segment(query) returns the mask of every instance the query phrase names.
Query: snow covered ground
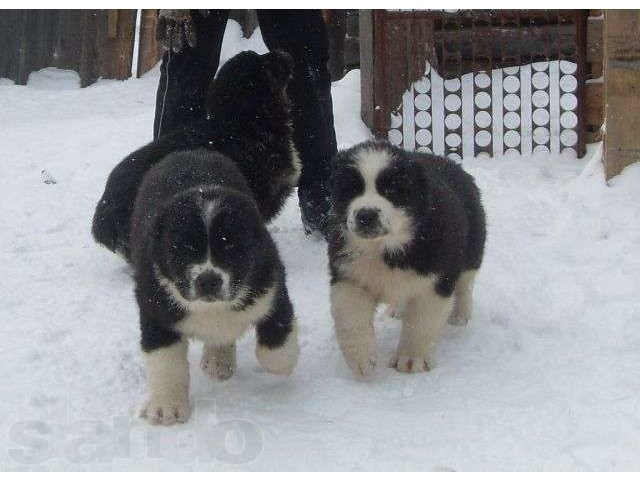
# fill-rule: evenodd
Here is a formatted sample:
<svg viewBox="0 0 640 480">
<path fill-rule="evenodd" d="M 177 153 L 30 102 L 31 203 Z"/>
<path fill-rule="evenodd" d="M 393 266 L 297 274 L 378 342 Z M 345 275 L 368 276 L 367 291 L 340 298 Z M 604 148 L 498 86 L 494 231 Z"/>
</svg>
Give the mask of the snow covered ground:
<svg viewBox="0 0 640 480">
<path fill-rule="evenodd" d="M 191 348 L 192 400 L 196 407 L 190 423 L 170 428 L 150 427 L 135 416 L 145 390 L 130 272 L 120 259 L 94 244 L 90 236 L 90 219 L 110 169 L 127 153 L 150 140 L 158 70 L 137 81 L 104 81 L 82 90 L 71 73 L 49 70 L 34 74 L 27 88 L 0 81 L 0 220 L 0 305 L 0 469 L 327 470 L 339 469 L 516 470 L 640 470 L 640 380 L 640 163 L 606 185 L 600 164 L 601 146 L 592 146 L 585 160 L 550 157 L 466 160 L 463 166 L 477 178 L 488 212 L 489 232 L 486 259 L 478 279 L 474 317 L 467 329 L 449 327 L 442 342 L 437 367 L 429 374 L 405 375 L 383 366 L 396 346 L 399 325 L 381 315 L 378 321 L 380 365 L 372 378 L 362 381 L 352 378 L 338 351 L 329 314 L 325 245 L 303 235 L 294 198 L 271 227 L 287 267 L 290 292 L 300 320 L 302 353 L 297 369 L 289 379 L 261 372 L 254 357 L 252 334 L 240 341 L 238 374 L 225 384 L 212 384 L 197 367 L 201 345 Z M 360 82 L 356 71 L 332 87 L 339 145 L 348 146 L 369 137 L 358 116 Z M 236 24 L 227 34 L 223 59 L 240 48 L 265 48 L 258 37 L 241 42 Z"/>
</svg>

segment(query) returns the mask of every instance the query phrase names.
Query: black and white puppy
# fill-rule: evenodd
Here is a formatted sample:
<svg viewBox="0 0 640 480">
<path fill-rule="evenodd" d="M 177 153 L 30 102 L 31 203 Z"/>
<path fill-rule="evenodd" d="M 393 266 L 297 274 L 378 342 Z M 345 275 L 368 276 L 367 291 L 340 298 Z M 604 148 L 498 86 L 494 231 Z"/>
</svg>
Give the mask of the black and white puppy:
<svg viewBox="0 0 640 480">
<path fill-rule="evenodd" d="M 378 303 L 391 305 L 400 311 L 403 324 L 400 342 L 391 364 L 399 371 L 408 372 L 427 371 L 433 366 L 435 351 L 441 332 L 448 319 L 455 324 L 467 324 L 472 312 L 472 291 L 475 275 L 481 264 L 486 234 L 485 217 L 478 190 L 472 177 L 454 162 L 445 158 L 399 149 L 386 142 L 367 142 L 338 153 L 331 188 L 332 211 L 329 250 L 331 277 L 331 308 L 339 344 L 348 365 L 356 373 L 366 375 L 373 371 L 376 363 L 376 353 L 373 319 Z"/>
<path fill-rule="evenodd" d="M 262 55 L 249 51 L 238 54 L 224 64 L 209 88 L 207 100 L 207 118 L 190 124 L 181 129 L 168 133 L 130 154 L 116 166 L 110 174 L 103 194 L 96 207 L 91 232 L 98 243 L 129 258 L 129 225 L 138 189 L 146 172 L 170 153 L 185 149 L 202 147 L 220 152 L 234 161 L 244 176 L 264 219 L 268 222 L 279 213 L 286 199 L 297 185 L 301 167 L 293 141 L 292 117 L 286 90 L 293 71 L 293 62 L 287 53 L 277 51 Z"/>
<path fill-rule="evenodd" d="M 253 324 L 257 331 L 256 357 L 267 371 L 286 374 L 292 372 L 298 357 L 296 323 L 285 283 L 285 272 L 274 243 L 268 232 L 245 179 L 233 161 L 220 153 L 199 149 L 171 154 L 147 172 L 137 194 L 131 225 L 131 259 L 135 272 L 137 301 L 139 306 L 142 349 L 144 353 L 150 398 L 142 413 L 150 422 L 168 425 L 186 420 L 189 415 L 189 375 L 187 359 L 187 338 L 194 337 L 205 342 L 201 366 L 211 377 L 222 380 L 233 375 L 236 363 L 236 340 Z"/>
</svg>

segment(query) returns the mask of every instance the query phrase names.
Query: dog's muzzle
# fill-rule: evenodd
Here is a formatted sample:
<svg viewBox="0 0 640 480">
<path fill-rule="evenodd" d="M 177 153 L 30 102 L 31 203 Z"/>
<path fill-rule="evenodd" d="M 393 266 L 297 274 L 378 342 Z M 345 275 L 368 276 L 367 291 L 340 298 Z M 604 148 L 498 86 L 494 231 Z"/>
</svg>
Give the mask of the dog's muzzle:
<svg viewBox="0 0 640 480">
<path fill-rule="evenodd" d="M 356 211 L 354 215 L 353 229 L 355 234 L 363 238 L 371 239 L 379 237 L 388 233 L 386 228 L 382 224 L 380 218 L 380 210 L 376 208 L 369 208 L 365 207 Z"/>
<path fill-rule="evenodd" d="M 211 271 L 201 273 L 197 276 L 194 282 L 195 292 L 198 298 L 199 299 L 205 301 L 214 301 L 223 300 L 225 296 L 223 290 L 223 279 L 218 273 Z"/>
</svg>

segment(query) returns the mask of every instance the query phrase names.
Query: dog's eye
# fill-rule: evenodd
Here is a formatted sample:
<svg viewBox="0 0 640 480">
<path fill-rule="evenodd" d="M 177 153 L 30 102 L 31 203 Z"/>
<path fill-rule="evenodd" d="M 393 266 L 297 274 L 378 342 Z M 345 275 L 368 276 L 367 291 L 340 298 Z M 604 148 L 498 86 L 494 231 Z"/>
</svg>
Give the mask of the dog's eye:
<svg viewBox="0 0 640 480">
<path fill-rule="evenodd" d="M 227 237 L 222 237 L 222 241 L 223 249 L 225 250 L 229 250 L 235 247 L 235 243 L 232 241 Z"/>
<path fill-rule="evenodd" d="M 236 248 L 238 244 L 234 239 L 226 235 L 222 235 L 216 239 L 214 244 L 213 249 L 219 251 L 230 251 Z"/>
<path fill-rule="evenodd" d="M 405 202 L 410 189 L 409 185 L 411 180 L 403 176 L 389 176 L 380 177 L 377 183 L 377 189 L 380 194 L 389 200 L 394 203 L 400 203 Z"/>
<path fill-rule="evenodd" d="M 383 181 L 379 187 L 380 193 L 386 196 L 391 195 L 398 192 L 402 190 L 401 182 L 396 181 L 392 180 Z"/>
<path fill-rule="evenodd" d="M 335 176 L 333 186 L 333 194 L 335 199 L 342 200 L 351 198 L 360 194 L 364 191 L 364 183 L 361 176 L 352 168 L 346 168 Z"/>
</svg>

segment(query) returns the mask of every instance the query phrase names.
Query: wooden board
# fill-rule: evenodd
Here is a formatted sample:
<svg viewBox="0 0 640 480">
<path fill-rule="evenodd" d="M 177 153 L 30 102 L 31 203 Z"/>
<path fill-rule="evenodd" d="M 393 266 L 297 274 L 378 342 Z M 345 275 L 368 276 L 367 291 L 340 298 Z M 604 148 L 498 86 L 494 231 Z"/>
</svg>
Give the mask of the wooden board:
<svg viewBox="0 0 640 480">
<path fill-rule="evenodd" d="M 153 68 L 162 57 L 163 51 L 162 46 L 157 42 L 155 33 L 157 22 L 157 10 L 153 9 L 143 9 L 141 13 L 141 19 L 139 45 L 137 78 Z"/>
<path fill-rule="evenodd" d="M 10 10 L 0 13 L 0 76 L 11 78 L 19 84 L 25 84 L 31 72 L 50 66 L 75 70 L 80 74 L 82 87 L 91 84 L 99 77 L 124 79 L 130 77 L 135 21 L 135 10 Z"/>
<path fill-rule="evenodd" d="M 603 26 L 604 22 L 602 18 L 596 17 L 589 17 L 587 25 L 587 62 L 601 62 L 603 53 Z"/>
<path fill-rule="evenodd" d="M 585 108 L 583 112 L 586 126 L 597 126 L 598 128 L 602 125 L 604 116 L 604 92 L 603 83 L 587 83 L 585 89 Z"/>
<path fill-rule="evenodd" d="M 360 10 L 359 33 L 360 44 L 361 92 L 361 117 L 363 121 L 369 128 L 373 129 L 374 123 L 375 100 L 374 95 L 374 51 L 373 10 Z"/>
<path fill-rule="evenodd" d="M 103 18 L 99 19 L 98 28 L 99 49 L 100 65 L 99 69 L 100 75 L 106 78 L 118 79 L 122 80 L 130 77 L 133 55 L 133 45 L 135 33 L 136 14 L 136 10 L 117 10 L 115 14 L 107 15 Z M 115 18 L 115 25 L 109 25 L 111 19 Z"/>
<path fill-rule="evenodd" d="M 604 154 L 605 171 L 607 178 L 617 175 L 628 165 L 640 160 L 640 136 L 637 129 L 640 124 L 640 10 L 605 10 L 604 44 L 605 50 L 605 78 L 606 130 Z"/>
</svg>

